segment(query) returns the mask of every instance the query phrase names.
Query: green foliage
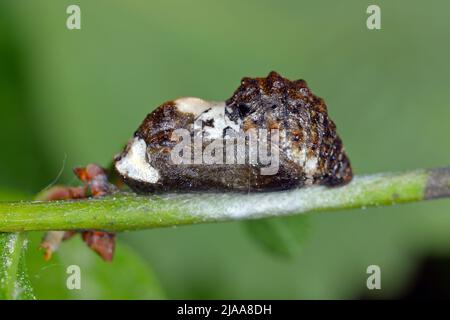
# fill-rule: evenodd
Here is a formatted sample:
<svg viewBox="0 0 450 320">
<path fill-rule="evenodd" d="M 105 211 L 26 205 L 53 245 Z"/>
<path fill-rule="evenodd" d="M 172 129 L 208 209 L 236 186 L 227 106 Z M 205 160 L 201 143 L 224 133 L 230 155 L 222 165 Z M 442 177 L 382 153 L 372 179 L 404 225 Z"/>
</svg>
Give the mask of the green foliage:
<svg viewBox="0 0 450 320">
<path fill-rule="evenodd" d="M 271 253 L 284 258 L 291 258 L 299 254 L 302 247 L 308 236 L 308 216 L 304 215 L 279 218 L 273 218 L 243 222 L 250 236 L 264 249 Z"/>
<path fill-rule="evenodd" d="M 25 256 L 24 252 L 26 248 L 27 239 L 25 235 L 20 233 L 10 234 L 0 233 L 0 300 L 4 299 L 13 300 L 32 299 L 34 298 L 33 291 L 30 285 L 24 260 Z"/>
<path fill-rule="evenodd" d="M 6 299 L 11 300 L 34 299 L 34 295 L 33 290 L 30 284 L 25 257 L 28 241 L 26 233 L 0 233 L 0 300 Z M 27 198 L 26 196 L 20 193 L 6 190 L 0 187 L 0 201 L 11 200 L 9 201 Z"/>
</svg>

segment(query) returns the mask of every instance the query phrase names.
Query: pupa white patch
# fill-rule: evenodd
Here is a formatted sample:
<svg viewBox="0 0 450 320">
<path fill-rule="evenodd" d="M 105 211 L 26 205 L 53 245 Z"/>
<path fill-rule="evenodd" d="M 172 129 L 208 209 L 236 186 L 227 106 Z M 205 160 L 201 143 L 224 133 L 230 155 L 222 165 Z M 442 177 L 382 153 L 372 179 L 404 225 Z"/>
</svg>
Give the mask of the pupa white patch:
<svg viewBox="0 0 450 320">
<path fill-rule="evenodd" d="M 204 126 L 204 133 L 206 138 L 211 139 L 219 139 L 223 137 L 224 130 L 227 128 L 230 128 L 238 132 L 240 131 L 240 122 L 236 123 L 228 118 L 225 112 L 225 102 L 221 102 L 216 104 L 212 107 L 201 114 L 197 119 L 201 121 L 206 124 L 213 121 L 211 126 L 207 125 Z"/>
<path fill-rule="evenodd" d="M 204 134 L 206 138 L 213 139 L 217 139 L 222 138 L 224 130 L 228 128 L 234 129 L 236 131 L 240 131 L 240 123 L 236 123 L 228 118 L 225 112 L 226 105 L 224 101 L 206 101 L 202 99 L 193 97 L 183 97 L 185 98 L 180 98 L 174 101 L 175 105 L 180 112 L 189 113 L 193 114 L 197 121 L 200 121 L 205 124 L 213 121 L 211 126 L 207 125 L 204 126 Z"/>
<path fill-rule="evenodd" d="M 175 100 L 174 101 L 175 105 L 180 112 L 189 113 L 193 114 L 196 117 L 203 113 L 205 111 L 211 108 L 216 105 L 220 104 L 220 102 L 216 102 L 208 101 L 198 98 L 194 97 L 183 97 Z"/>
<path fill-rule="evenodd" d="M 147 162 L 147 146 L 144 140 L 136 137 L 131 144 L 129 149 L 127 153 L 116 163 L 116 168 L 119 173 L 124 176 L 136 180 L 149 183 L 156 183 L 159 179 L 159 172 L 154 168 Z"/>
</svg>

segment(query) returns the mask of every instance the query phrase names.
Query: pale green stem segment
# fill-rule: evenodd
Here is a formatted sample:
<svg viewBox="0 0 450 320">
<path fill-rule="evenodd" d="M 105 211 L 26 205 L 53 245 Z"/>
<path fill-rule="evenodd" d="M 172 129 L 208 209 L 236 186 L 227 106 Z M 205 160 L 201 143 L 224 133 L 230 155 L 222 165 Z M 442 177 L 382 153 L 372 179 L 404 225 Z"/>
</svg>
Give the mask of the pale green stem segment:
<svg viewBox="0 0 450 320">
<path fill-rule="evenodd" d="M 345 186 L 332 188 L 315 186 L 287 191 L 243 194 L 239 193 L 200 193 L 139 196 L 132 194 L 118 194 L 102 198 L 73 201 L 30 202 L 8 202 L 0 203 L 0 232 L 12 232 L 38 230 L 65 230 L 92 229 L 114 231 L 136 230 L 208 222 L 217 222 L 282 216 L 313 212 L 381 206 L 446 197 L 450 197 L 450 167 L 430 170 L 417 170 L 400 173 L 388 173 L 355 177 L 351 183 Z"/>
</svg>

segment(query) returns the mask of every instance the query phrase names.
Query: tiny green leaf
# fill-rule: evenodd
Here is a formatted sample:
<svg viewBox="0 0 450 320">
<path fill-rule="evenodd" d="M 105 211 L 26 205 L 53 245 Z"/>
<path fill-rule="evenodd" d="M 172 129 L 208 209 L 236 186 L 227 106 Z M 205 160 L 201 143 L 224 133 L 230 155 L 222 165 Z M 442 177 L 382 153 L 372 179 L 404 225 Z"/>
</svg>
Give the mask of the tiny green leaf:
<svg viewBox="0 0 450 320">
<path fill-rule="evenodd" d="M 289 217 L 256 220 L 252 220 L 244 222 L 247 232 L 258 245 L 267 251 L 275 255 L 286 258 L 292 258 L 300 251 L 303 244 L 307 239 L 309 226 L 308 221 L 308 216 L 303 215 Z"/>
<path fill-rule="evenodd" d="M 24 252 L 27 245 L 27 241 L 26 236 L 22 233 L 0 233 L 0 299 L 5 300 L 11 300 L 34 299 L 33 293 L 26 274 L 24 259 Z"/>
</svg>

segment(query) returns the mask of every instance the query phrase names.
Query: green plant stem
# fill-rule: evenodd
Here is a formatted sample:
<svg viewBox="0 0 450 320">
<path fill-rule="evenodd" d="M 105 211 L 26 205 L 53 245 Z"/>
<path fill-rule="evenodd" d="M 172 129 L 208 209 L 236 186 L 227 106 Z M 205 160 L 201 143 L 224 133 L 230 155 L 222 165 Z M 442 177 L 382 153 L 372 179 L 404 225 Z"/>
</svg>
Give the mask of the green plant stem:
<svg viewBox="0 0 450 320">
<path fill-rule="evenodd" d="M 380 206 L 433 199 L 450 196 L 450 167 L 427 170 L 417 170 L 400 173 L 388 173 L 355 177 L 351 183 L 342 187 L 331 188 L 316 186 L 286 191 L 242 194 L 236 193 L 200 193 L 139 196 L 132 194 L 118 194 L 98 199 L 91 199 L 72 201 L 30 202 L 8 202 L 0 203 L 0 232 L 15 232 L 37 230 L 61 230 L 92 229 L 114 231 L 133 230 L 191 224 L 195 223 L 228 221 L 283 216 L 303 213 Z"/>
</svg>

